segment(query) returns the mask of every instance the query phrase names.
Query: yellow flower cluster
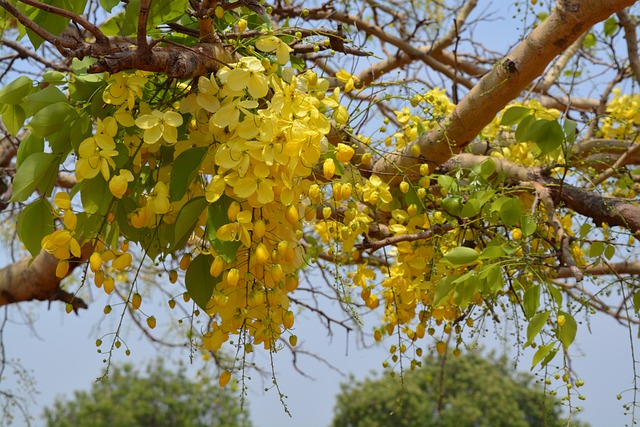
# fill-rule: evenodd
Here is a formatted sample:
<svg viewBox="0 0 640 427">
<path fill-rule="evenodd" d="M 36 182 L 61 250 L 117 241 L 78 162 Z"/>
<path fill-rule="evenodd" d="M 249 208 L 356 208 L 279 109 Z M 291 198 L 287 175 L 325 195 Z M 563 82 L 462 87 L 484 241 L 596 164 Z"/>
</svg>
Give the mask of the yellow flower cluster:
<svg viewBox="0 0 640 427">
<path fill-rule="evenodd" d="M 135 229 L 148 230 L 147 236 L 165 224 L 173 224 L 190 201 L 199 198 L 211 205 L 229 204 L 223 223 L 211 232 L 206 207 L 196 222 L 195 234 L 200 240 L 198 251 L 211 259 L 210 273 L 216 284 L 205 310 L 211 317 L 210 327 L 203 340 L 204 349 L 216 350 L 234 334 L 246 334 L 254 344 L 271 350 L 282 333 L 293 327 L 294 319 L 288 296 L 298 285 L 298 270 L 304 262 L 304 248 L 299 244 L 303 217 L 311 220 L 316 211 L 311 205 L 309 190 L 315 185 L 314 168 L 326 154 L 331 124 L 327 116 L 340 110 L 338 90 L 327 96 L 329 83 L 311 71 L 296 75 L 292 69 L 284 68 L 277 75 L 278 66 L 252 57 L 245 57 L 235 64 L 221 69 L 214 75 L 200 77 L 190 92 L 171 108 L 152 107 L 141 100 L 144 80 L 112 75 L 104 100 L 120 107 L 117 117 L 99 123 L 96 136 L 85 141 L 76 175 L 87 180 L 101 172 L 116 199 L 134 199 L 138 205 L 128 211 L 129 224 Z M 204 148 L 202 162 L 192 170 L 197 174 L 179 200 L 172 198 L 173 162 L 189 149 Z M 125 250 L 117 251 L 101 248 L 92 255 L 90 265 L 98 286 L 108 282 L 103 263 L 110 260 L 113 269 L 128 269 L 132 256 Z M 257 47 L 264 52 L 275 51 L 279 61 L 284 62 L 288 47 L 273 38 L 263 38 Z M 111 143 L 118 132 L 129 154 L 130 162 L 114 164 L 112 157 L 118 155 Z M 354 154 L 354 149 L 342 143 L 332 151 L 339 162 L 347 162 Z M 238 245 L 236 254 L 217 253 L 215 241 Z M 351 191 L 345 187 L 338 192 L 348 199 Z M 180 265 L 188 271 L 189 261 Z"/>
<path fill-rule="evenodd" d="M 81 248 L 79 243 L 74 236 L 74 231 L 77 225 L 77 218 L 71 209 L 70 198 L 68 193 L 64 192 L 58 192 L 54 199 L 55 212 L 63 221 L 64 229 L 57 230 L 43 238 L 41 244 L 43 250 L 51 254 L 59 260 L 56 270 L 56 277 L 61 278 L 65 277 L 69 270 L 69 261 L 72 257 L 81 258 Z"/>
<path fill-rule="evenodd" d="M 621 88 L 614 88 L 612 92 L 613 97 L 609 102 L 606 109 L 607 114 L 601 119 L 600 128 L 598 134 L 601 138 L 627 140 L 631 134 L 635 132 L 636 125 L 640 123 L 640 95 L 636 94 L 628 95 L 621 95 Z M 639 137 L 636 134 L 634 142 L 637 142 Z"/>
</svg>

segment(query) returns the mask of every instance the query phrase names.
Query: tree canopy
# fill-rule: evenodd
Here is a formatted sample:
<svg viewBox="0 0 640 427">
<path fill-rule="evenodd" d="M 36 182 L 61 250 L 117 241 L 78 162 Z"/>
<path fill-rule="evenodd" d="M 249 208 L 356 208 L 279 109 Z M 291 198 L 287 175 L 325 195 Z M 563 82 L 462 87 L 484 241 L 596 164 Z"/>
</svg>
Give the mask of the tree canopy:
<svg viewBox="0 0 640 427">
<path fill-rule="evenodd" d="M 234 376 L 244 382 L 255 351 L 300 351 L 294 324 L 298 311 L 314 312 L 329 327 L 354 328 L 380 342 L 389 337 L 390 368 L 418 365 L 424 351 L 457 351 L 483 334 L 488 322 L 514 321 L 517 344 L 533 352 L 533 364 L 564 380 L 567 401 L 579 397 L 569 357 L 579 324 L 592 315 L 611 316 L 630 329 L 638 326 L 640 261 L 637 257 L 640 208 L 637 203 L 640 106 L 636 8 L 634 0 L 574 0 L 515 2 L 505 8 L 518 19 L 507 44 L 495 37 L 496 11 L 473 0 L 316 2 L 237 0 L 82 0 L 76 1 L 0 0 L 2 43 L 0 105 L 3 134 L 0 149 L 2 215 L 11 220 L 28 256 L 0 269 L 0 307 L 36 300 L 64 302 L 68 314 L 88 307 L 89 288 L 106 315 L 117 313 L 117 329 L 97 340 L 107 363 L 115 351 L 128 351 L 122 326 L 132 322 L 153 340 L 164 342 L 156 326 L 160 320 L 178 341 L 216 362 L 222 348 L 235 348 L 233 363 L 220 363 L 220 386 Z M 634 371 L 629 406 L 637 407 L 638 377 Z M 378 312 L 378 324 L 361 324 L 363 312 Z M 147 302 L 156 297 L 168 301 L 164 311 Z M 344 311 L 338 317 L 327 310 L 337 304 Z M 488 26 L 494 38 L 481 38 Z M 311 271 L 319 272 L 323 280 L 311 279 Z"/>
<path fill-rule="evenodd" d="M 242 409 L 235 393 L 228 389 L 221 389 L 214 381 L 190 380 L 184 366 L 168 366 L 159 359 L 148 366 L 143 374 L 129 364 L 121 365 L 114 365 L 108 377 L 92 384 L 90 391 L 75 391 L 72 398 L 58 398 L 52 407 L 43 411 L 47 427 L 146 427 L 150 426 L 201 427 L 251 427 L 246 411 L 246 407 Z"/>
<path fill-rule="evenodd" d="M 567 423 L 562 419 L 560 403 L 544 391 L 531 375 L 514 372 L 505 358 L 497 358 L 492 354 L 485 358 L 478 353 L 474 352 L 443 360 L 430 353 L 422 362 L 422 366 L 408 373 L 401 380 L 387 375 L 362 381 L 350 381 L 342 384 L 342 392 L 338 395 L 332 427 L 419 427 L 483 427 L 494 427 L 561 426 Z"/>
</svg>

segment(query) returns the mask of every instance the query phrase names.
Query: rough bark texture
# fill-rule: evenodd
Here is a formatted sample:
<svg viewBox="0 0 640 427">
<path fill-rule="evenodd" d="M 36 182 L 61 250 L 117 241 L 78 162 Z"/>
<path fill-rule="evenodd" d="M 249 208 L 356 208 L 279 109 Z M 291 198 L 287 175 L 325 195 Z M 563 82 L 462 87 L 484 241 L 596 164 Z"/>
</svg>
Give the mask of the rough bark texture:
<svg viewBox="0 0 640 427">
<path fill-rule="evenodd" d="M 53 255 L 43 251 L 31 263 L 31 258 L 26 258 L 0 269 L 0 306 L 26 301 L 38 300 L 43 301 L 61 301 L 71 304 L 76 313 L 79 308 L 88 308 L 83 300 L 64 290 L 60 287 L 62 279 L 58 278 L 55 273 L 58 261 Z M 71 261 L 68 276 L 78 266 L 87 259 L 93 250 L 91 245 L 85 245 L 82 249 L 82 257 Z"/>
</svg>

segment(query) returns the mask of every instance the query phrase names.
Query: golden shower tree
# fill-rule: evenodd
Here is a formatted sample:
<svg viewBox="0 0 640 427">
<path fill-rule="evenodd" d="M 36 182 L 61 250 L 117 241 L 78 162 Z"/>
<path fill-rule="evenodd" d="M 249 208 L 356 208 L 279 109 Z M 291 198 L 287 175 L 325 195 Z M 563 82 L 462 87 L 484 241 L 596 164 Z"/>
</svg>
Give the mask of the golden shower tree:
<svg viewBox="0 0 640 427">
<path fill-rule="evenodd" d="M 504 49 L 496 36 L 483 41 L 480 33 L 492 16 L 476 7 L 478 1 L 284 2 L 190 0 L 75 1 L 1 0 L 3 50 L 0 101 L 3 129 L 0 154 L 4 216 L 15 219 L 17 234 L 30 256 L 0 269 L 0 306 L 35 300 L 62 301 L 69 312 L 88 307 L 81 290 L 95 285 L 112 298 L 104 313 L 118 307 L 123 318 L 105 350 L 110 353 L 120 347 L 122 321 L 134 321 L 152 337 L 157 320 L 142 301 L 152 294 L 166 296 L 169 306 L 200 322 L 187 336 L 192 346 L 211 356 L 231 340 L 242 355 L 261 350 L 295 349 L 294 318 L 298 310 L 314 311 L 328 324 L 357 327 L 360 313 L 378 310 L 380 323 L 365 328 L 377 341 L 393 335 L 390 361 L 411 360 L 411 367 L 419 365 L 423 349 L 458 352 L 466 335 L 478 335 L 484 322 L 516 318 L 523 331 L 520 345 L 534 348 L 534 366 L 567 357 L 581 319 L 593 313 L 614 317 L 627 327 L 637 326 L 640 293 L 636 235 L 640 229 L 640 208 L 637 203 L 640 107 L 636 21 L 632 0 L 561 0 L 554 4 L 515 3 L 507 8 L 526 30 Z M 220 376 L 222 386 L 246 365 L 241 355 L 235 365 Z M 349 319 L 333 317 L 322 304 L 338 301 Z M 302 277 L 318 268 L 325 280 L 300 286 Z M 567 386 L 574 382 L 566 363 L 561 370 Z M 72 272 L 80 280 L 64 286 Z"/>
</svg>

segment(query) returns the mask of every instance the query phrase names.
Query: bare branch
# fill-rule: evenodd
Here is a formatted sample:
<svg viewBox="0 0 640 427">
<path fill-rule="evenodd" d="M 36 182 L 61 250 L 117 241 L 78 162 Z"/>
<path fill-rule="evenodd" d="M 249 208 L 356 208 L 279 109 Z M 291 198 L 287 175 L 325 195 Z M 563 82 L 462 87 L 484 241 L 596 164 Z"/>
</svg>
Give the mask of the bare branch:
<svg viewBox="0 0 640 427">
<path fill-rule="evenodd" d="M 4 45 L 16 51 L 21 58 L 30 58 L 35 60 L 47 67 L 57 71 L 66 72 L 70 70 L 69 68 L 65 66 L 55 62 L 47 60 L 39 55 L 16 42 L 6 39 L 1 39 L 0 44 Z"/>
<path fill-rule="evenodd" d="M 637 24 L 625 10 L 617 12 L 617 14 L 620 24 L 624 30 L 629 60 L 631 69 L 636 81 L 640 81 L 640 60 L 638 54 L 638 40 L 636 28 Z"/>
</svg>

